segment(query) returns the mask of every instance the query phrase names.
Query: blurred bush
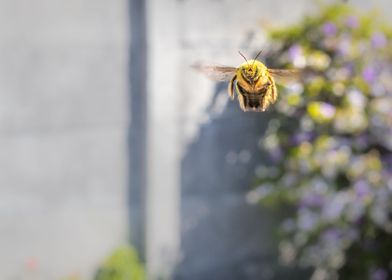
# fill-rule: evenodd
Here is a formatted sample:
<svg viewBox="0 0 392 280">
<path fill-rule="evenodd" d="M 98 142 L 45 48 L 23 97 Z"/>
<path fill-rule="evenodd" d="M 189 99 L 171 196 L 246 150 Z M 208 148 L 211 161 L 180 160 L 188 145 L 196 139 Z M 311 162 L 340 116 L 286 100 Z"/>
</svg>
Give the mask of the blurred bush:
<svg viewBox="0 0 392 280">
<path fill-rule="evenodd" d="M 132 247 L 128 246 L 124 246 L 116 250 L 102 265 L 98 270 L 94 279 L 97 280 L 145 280 L 145 275 L 144 268 L 138 258 L 136 251 Z"/>
<path fill-rule="evenodd" d="M 274 46 L 269 58 L 274 67 L 312 69 L 320 73 L 288 88 L 280 88 L 279 100 L 272 110 L 273 118 L 269 121 L 267 133 L 260 141 L 261 150 L 266 159 L 257 169 L 257 187 L 248 194 L 249 201 L 260 201 L 265 205 L 288 205 L 290 216 L 280 225 L 283 238 L 280 244 L 281 260 L 288 264 L 296 264 L 306 267 L 314 267 L 313 279 L 392 279 L 392 81 L 392 30 L 377 13 L 360 14 L 346 5 L 322 6 L 320 14 L 306 18 L 296 25 L 284 29 L 270 31 Z"/>
</svg>

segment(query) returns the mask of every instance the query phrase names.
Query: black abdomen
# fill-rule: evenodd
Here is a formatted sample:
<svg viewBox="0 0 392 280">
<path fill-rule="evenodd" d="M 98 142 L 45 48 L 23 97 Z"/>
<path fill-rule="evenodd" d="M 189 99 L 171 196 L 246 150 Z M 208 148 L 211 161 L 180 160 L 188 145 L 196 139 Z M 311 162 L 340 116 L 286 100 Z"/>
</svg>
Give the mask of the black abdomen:
<svg viewBox="0 0 392 280">
<path fill-rule="evenodd" d="M 264 99 L 262 95 L 256 95 L 242 94 L 242 96 L 244 100 L 245 109 L 247 110 L 264 111 L 265 109 L 263 105 L 264 103 Z"/>
<path fill-rule="evenodd" d="M 248 92 L 242 88 L 238 83 L 237 85 L 238 93 L 238 97 L 240 104 L 241 108 L 245 111 L 265 111 L 266 107 L 265 100 L 265 96 L 267 89 L 268 88 L 263 88 L 263 89 L 256 93 L 252 93 Z"/>
</svg>

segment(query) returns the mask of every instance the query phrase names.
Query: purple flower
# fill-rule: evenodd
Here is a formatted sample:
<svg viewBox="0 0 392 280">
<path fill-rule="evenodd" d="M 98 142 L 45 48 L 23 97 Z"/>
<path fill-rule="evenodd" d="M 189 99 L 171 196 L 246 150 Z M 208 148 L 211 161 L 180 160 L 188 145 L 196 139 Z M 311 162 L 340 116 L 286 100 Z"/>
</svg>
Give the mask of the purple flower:
<svg viewBox="0 0 392 280">
<path fill-rule="evenodd" d="M 304 55 L 303 56 L 303 51 L 300 45 L 296 44 L 295 44 L 291 46 L 288 51 L 288 56 L 291 62 L 297 67 L 301 67 L 305 66 L 306 61 Z"/>
<path fill-rule="evenodd" d="M 345 70 L 348 71 L 349 75 L 353 75 L 355 71 L 355 67 L 354 63 L 350 62 L 349 62 L 345 64 L 344 67 Z"/>
<path fill-rule="evenodd" d="M 312 193 L 303 197 L 301 201 L 299 206 L 302 207 L 322 207 L 324 203 L 324 199 L 322 195 L 313 193 Z"/>
<path fill-rule="evenodd" d="M 376 280 L 384 280 L 388 279 L 388 272 L 387 274 L 386 270 L 379 268 L 380 269 L 376 269 L 372 274 L 372 275 L 371 279 Z"/>
<path fill-rule="evenodd" d="M 384 166 L 391 167 L 392 167 L 392 155 L 388 155 L 384 157 L 383 158 L 383 163 L 386 165 Z"/>
<path fill-rule="evenodd" d="M 361 108 L 365 107 L 366 103 L 366 100 L 363 93 L 357 90 L 351 90 L 348 94 L 348 100 L 352 106 L 359 108 Z"/>
<path fill-rule="evenodd" d="M 386 46 L 387 42 L 387 40 L 384 34 L 380 32 L 375 32 L 372 37 L 371 39 L 372 45 L 375 48 L 382 48 Z"/>
<path fill-rule="evenodd" d="M 324 205 L 322 213 L 323 219 L 327 220 L 328 221 L 332 221 L 338 219 L 342 214 L 348 202 L 348 198 L 346 194 L 344 193 L 338 193 L 331 199 L 326 203 Z"/>
<path fill-rule="evenodd" d="M 362 180 L 357 182 L 354 185 L 354 189 L 358 198 L 362 198 L 368 195 L 370 191 L 370 189 L 368 185 L 365 181 Z"/>
<path fill-rule="evenodd" d="M 323 234 L 323 239 L 328 242 L 332 242 L 337 241 L 340 237 L 341 234 L 339 230 L 335 228 L 328 228 Z"/>
<path fill-rule="evenodd" d="M 296 60 L 299 56 L 302 56 L 302 51 L 301 47 L 297 44 L 295 44 L 290 47 L 288 51 L 289 59 L 292 61 Z"/>
<path fill-rule="evenodd" d="M 303 132 L 301 133 L 297 133 L 291 136 L 290 139 L 290 143 L 294 145 L 297 145 L 303 142 L 312 140 L 313 136 L 314 138 L 314 133 L 307 132 Z"/>
<path fill-rule="evenodd" d="M 369 143 L 369 137 L 366 135 L 361 135 L 357 137 L 356 137 L 354 141 L 355 144 L 358 148 L 363 149 L 367 147 Z"/>
<path fill-rule="evenodd" d="M 339 44 L 338 45 L 338 51 L 341 55 L 345 55 L 349 53 L 351 49 L 352 45 L 352 42 L 350 37 L 346 36 L 345 37 L 341 39 Z"/>
<path fill-rule="evenodd" d="M 332 118 L 335 114 L 336 110 L 335 107 L 327 103 L 321 103 L 320 106 L 320 111 L 321 115 L 322 115 L 327 118 Z"/>
<path fill-rule="evenodd" d="M 337 28 L 335 24 L 330 22 L 328 22 L 324 24 L 322 28 L 323 32 L 325 36 L 332 36 L 336 35 L 337 31 Z"/>
<path fill-rule="evenodd" d="M 274 162 L 278 162 L 282 159 L 283 155 L 283 154 L 282 150 L 278 147 L 274 149 L 269 151 L 269 154 L 271 158 Z"/>
<path fill-rule="evenodd" d="M 319 221 L 318 216 L 313 213 L 313 212 L 305 210 L 300 210 L 298 213 L 298 228 L 301 230 L 305 231 L 309 231 L 315 228 L 315 227 Z"/>
<path fill-rule="evenodd" d="M 376 70 L 372 67 L 371 66 L 367 66 L 362 72 L 362 76 L 364 80 L 368 83 L 373 83 L 375 82 L 377 78 L 377 74 Z"/>
<path fill-rule="evenodd" d="M 346 22 L 346 26 L 350 28 L 355 29 L 359 27 L 359 22 L 358 18 L 354 16 L 351 16 L 347 18 Z"/>
</svg>

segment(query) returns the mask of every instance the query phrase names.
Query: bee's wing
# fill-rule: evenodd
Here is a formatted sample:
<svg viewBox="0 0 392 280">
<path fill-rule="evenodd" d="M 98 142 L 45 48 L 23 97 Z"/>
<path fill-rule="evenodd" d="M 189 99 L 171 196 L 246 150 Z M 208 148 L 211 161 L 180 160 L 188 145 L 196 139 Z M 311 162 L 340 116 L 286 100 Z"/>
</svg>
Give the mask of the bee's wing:
<svg viewBox="0 0 392 280">
<path fill-rule="evenodd" d="M 210 78 L 216 81 L 227 81 L 231 80 L 233 76 L 234 76 L 237 69 L 238 68 L 226 66 L 209 65 L 195 64 L 191 67 L 203 73 Z"/>
<path fill-rule="evenodd" d="M 301 80 L 302 76 L 302 71 L 301 71 L 297 69 L 268 69 L 269 72 L 277 83 L 280 84 L 285 84 L 295 82 Z"/>
</svg>

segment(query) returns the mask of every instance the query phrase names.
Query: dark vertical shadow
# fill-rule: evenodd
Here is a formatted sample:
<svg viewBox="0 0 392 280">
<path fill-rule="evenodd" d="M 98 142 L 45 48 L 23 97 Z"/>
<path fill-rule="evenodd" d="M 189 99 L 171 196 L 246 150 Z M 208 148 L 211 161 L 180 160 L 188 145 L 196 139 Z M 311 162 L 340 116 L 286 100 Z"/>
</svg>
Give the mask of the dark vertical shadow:
<svg viewBox="0 0 392 280">
<path fill-rule="evenodd" d="M 187 151 L 182 161 L 181 181 L 182 245 L 183 259 L 180 265 L 175 278 L 179 280 L 214 279 L 234 280 L 239 279 L 264 279 L 262 272 L 264 266 L 271 263 L 271 251 L 263 242 L 271 242 L 268 238 L 268 217 L 261 212 L 259 207 L 252 207 L 245 202 L 245 194 L 250 188 L 254 175 L 255 166 L 262 159 L 257 147 L 258 140 L 264 133 L 270 113 L 245 113 L 240 110 L 238 102 L 229 102 L 221 115 L 213 117 L 210 122 L 200 127 L 199 137 L 187 147 Z M 226 94 L 227 84 L 218 84 L 207 110 L 211 111 L 219 94 Z"/>
<path fill-rule="evenodd" d="M 274 213 L 262 208 L 258 205 L 250 205 L 245 201 L 246 194 L 250 189 L 255 176 L 256 165 L 265 160 L 258 147 L 258 141 L 264 136 L 268 120 L 272 118 L 271 112 L 259 113 L 245 113 L 240 110 L 238 101 L 229 103 L 221 115 L 213 117 L 210 122 L 200 127 L 199 136 L 188 147 L 182 161 L 181 180 L 181 249 L 183 257 L 174 277 L 177 280 L 204 280 L 223 279 L 228 280 L 249 279 L 253 280 L 272 279 L 305 279 L 288 274 L 278 265 L 276 232 L 277 226 L 277 219 Z M 214 95 L 207 110 L 211 110 L 219 94 L 226 94 L 227 84 L 219 84 L 216 88 Z"/>
<path fill-rule="evenodd" d="M 141 0 L 130 0 L 129 3 L 130 44 L 130 56 L 128 69 L 129 73 L 130 97 L 130 104 L 129 106 L 131 123 L 129 131 L 129 158 L 130 162 L 129 177 L 129 198 L 130 240 L 144 259 L 145 236 L 144 231 L 146 175 L 146 150 L 147 128 L 147 46 L 146 23 L 146 10 L 145 1 Z"/>
</svg>

